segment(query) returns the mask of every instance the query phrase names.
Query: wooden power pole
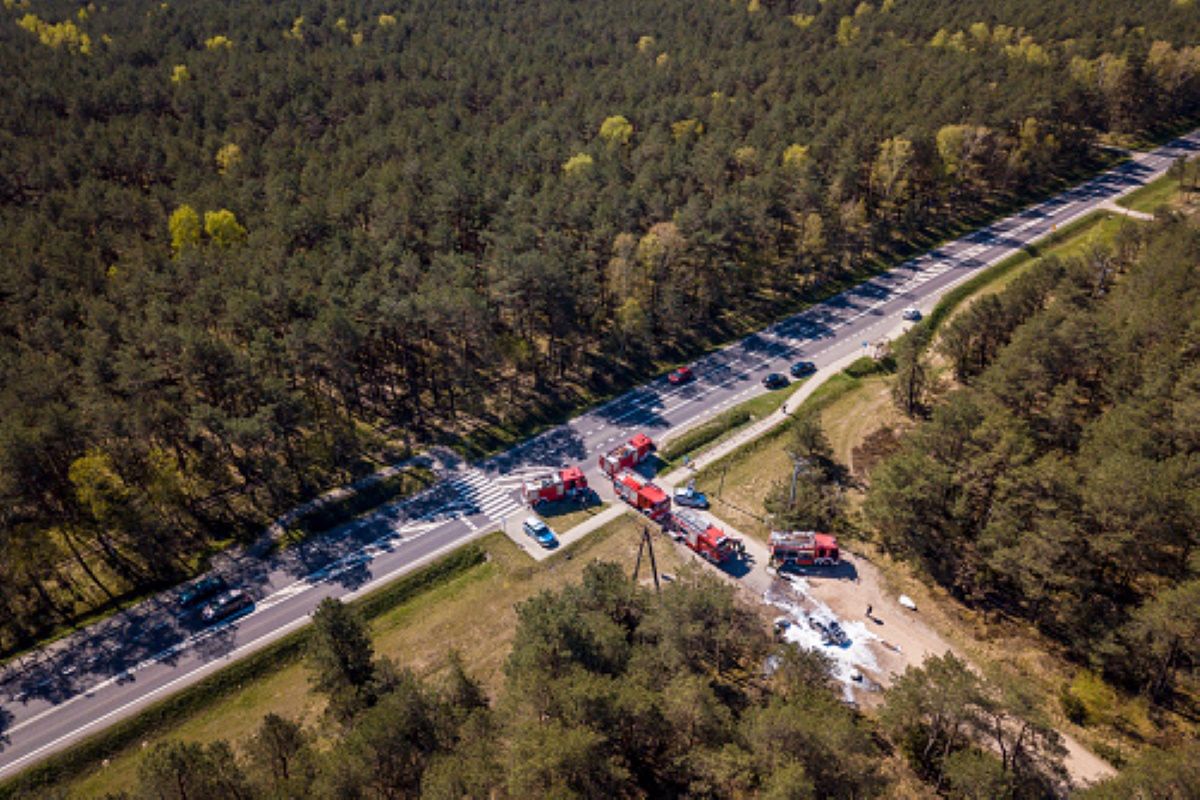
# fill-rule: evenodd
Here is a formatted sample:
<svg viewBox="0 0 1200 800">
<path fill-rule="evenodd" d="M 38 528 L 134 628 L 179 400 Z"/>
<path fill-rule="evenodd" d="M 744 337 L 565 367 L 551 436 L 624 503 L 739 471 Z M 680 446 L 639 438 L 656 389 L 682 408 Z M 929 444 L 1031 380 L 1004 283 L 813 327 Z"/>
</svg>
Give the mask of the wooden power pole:
<svg viewBox="0 0 1200 800">
<path fill-rule="evenodd" d="M 652 537 L 648 526 L 643 526 L 637 557 L 633 574 L 633 582 L 637 582 L 643 555 L 643 551 L 647 551 L 649 559 L 656 592 L 661 593 L 661 589 L 655 554 L 653 548 Z"/>
</svg>

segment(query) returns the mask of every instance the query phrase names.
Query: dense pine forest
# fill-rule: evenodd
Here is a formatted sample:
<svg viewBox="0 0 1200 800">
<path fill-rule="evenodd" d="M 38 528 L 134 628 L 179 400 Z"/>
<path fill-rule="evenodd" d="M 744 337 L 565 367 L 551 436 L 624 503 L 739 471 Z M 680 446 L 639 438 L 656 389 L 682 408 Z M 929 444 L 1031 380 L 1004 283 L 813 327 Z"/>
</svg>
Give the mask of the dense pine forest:
<svg viewBox="0 0 1200 800">
<path fill-rule="evenodd" d="M 906 670 L 886 692 L 877 713 L 864 714 L 844 702 L 825 654 L 772 642 L 765 621 L 738 598 L 733 587 L 707 574 L 684 574 L 657 595 L 629 581 L 623 566 L 593 561 L 578 582 L 535 595 L 518 606 L 518 626 L 504 665 L 504 686 L 494 698 L 451 651 L 435 677 L 423 678 L 375 654 L 369 633 L 354 611 L 330 599 L 318 608 L 306 658 L 311 687 L 326 700 L 324 715 L 312 725 L 270 713 L 243 741 L 194 742 L 169 737 L 142 751 L 136 784 L 106 800 L 321 798 L 764 798 L 791 800 L 942 797 L 987 800 L 1032 800 L 1065 796 L 1064 744 L 1020 677 L 980 676 L 951 652 Z M 1082 792 L 1084 800 L 1191 798 L 1199 768 L 1194 743 L 1138 759 L 1120 777 Z"/>
<path fill-rule="evenodd" d="M 736 598 L 734 588 L 710 576 L 691 576 L 670 584 L 660 597 L 630 582 L 621 566 L 596 562 L 587 568 L 580 583 L 534 596 L 518 606 L 519 624 L 505 664 L 503 694 L 491 699 L 452 653 L 438 679 L 423 680 L 375 655 L 368 635 L 352 611 L 330 599 L 316 612 L 308 662 L 313 688 L 329 698 L 324 718 L 312 728 L 272 714 L 240 745 L 165 741 L 148 748 L 139 765 L 137 786 L 116 798 L 428 798 L 605 798 L 670 797 L 867 798 L 943 786 L 959 797 L 1051 797 L 1062 786 L 1061 743 L 1040 719 L 1021 712 L 1019 688 L 979 680 L 952 654 L 906 674 L 889 694 L 880 721 L 869 720 L 842 702 L 824 654 L 771 643 L 764 621 Z M 960 705 L 947 715 L 939 698 L 951 694 Z M 1008 749 L 1004 761 L 989 755 L 991 746 Z M 1007 728 L 988 730 L 1000 719 Z"/>
<path fill-rule="evenodd" d="M 960 383 L 873 473 L 864 511 L 884 547 L 911 560 L 963 602 L 1033 623 L 1078 663 L 1094 669 L 1115 685 L 1148 699 L 1164 745 L 1181 735 L 1161 712 L 1171 708 L 1192 721 L 1200 694 L 1200 445 L 1200 234 L 1191 221 L 1167 218 L 1148 228 L 1126 228 L 1112 249 L 1098 249 L 1070 262 L 1051 261 L 1017 279 L 1004 293 L 984 296 L 955 318 L 941 337 L 938 354 Z M 1082 721 L 1086 709 L 1069 695 L 1063 697 L 1065 713 Z"/>
<path fill-rule="evenodd" d="M 0 527 L 0 650 L 23 646 L 57 625 L 195 569 L 197 553 L 252 532 L 291 503 L 352 474 L 368 458 L 470 435 L 483 446 L 621 387 L 667 363 L 788 309 L 829 287 L 1101 163 L 1103 137 L 1153 136 L 1195 117 L 1200 97 L 1200 14 L 1190 2 L 1083 0 L 1067 11 L 1032 0 L 703 2 L 415 0 L 400 4 L 184 2 L 69 3 L 5 0 L 0 23 Z M 1171 551 L 1160 569 L 1181 571 L 1187 559 Z M 1030 613 L 1061 613 L 1049 600 Z"/>
</svg>

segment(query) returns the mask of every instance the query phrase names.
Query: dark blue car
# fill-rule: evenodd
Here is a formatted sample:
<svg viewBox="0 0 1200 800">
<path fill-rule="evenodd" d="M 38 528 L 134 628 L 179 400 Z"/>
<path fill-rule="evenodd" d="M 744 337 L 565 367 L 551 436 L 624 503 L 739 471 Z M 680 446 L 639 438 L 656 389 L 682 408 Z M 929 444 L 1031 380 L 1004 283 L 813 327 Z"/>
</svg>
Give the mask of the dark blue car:
<svg viewBox="0 0 1200 800">
<path fill-rule="evenodd" d="M 553 532 L 543 521 L 536 517 L 528 517 L 523 524 L 523 528 L 526 534 L 532 537 L 543 547 L 549 549 L 557 547 L 558 541 Z"/>
<path fill-rule="evenodd" d="M 791 375 L 796 378 L 802 378 L 814 373 L 818 370 L 814 362 L 808 361 L 800 361 L 793 364 L 790 368 Z"/>
</svg>

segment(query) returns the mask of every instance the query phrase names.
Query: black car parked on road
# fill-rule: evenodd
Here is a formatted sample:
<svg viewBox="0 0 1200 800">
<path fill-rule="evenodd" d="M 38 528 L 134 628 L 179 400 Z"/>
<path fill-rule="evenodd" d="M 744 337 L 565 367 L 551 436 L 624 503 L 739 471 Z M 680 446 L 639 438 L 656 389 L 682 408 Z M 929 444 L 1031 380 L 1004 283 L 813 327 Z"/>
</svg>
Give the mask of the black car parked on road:
<svg viewBox="0 0 1200 800">
<path fill-rule="evenodd" d="M 216 597 L 212 602 L 205 606 L 202 612 L 202 618 L 205 623 L 212 623 L 226 618 L 254 604 L 250 596 L 240 589 L 233 589 Z"/>
<path fill-rule="evenodd" d="M 791 375 L 796 378 L 802 378 L 817 372 L 817 366 L 811 361 L 800 361 L 791 365 L 790 370 Z"/>
<path fill-rule="evenodd" d="M 210 575 L 184 588 L 178 596 L 178 604 L 181 609 L 189 610 L 203 601 L 224 591 L 228 588 L 224 579 L 216 575 Z"/>
</svg>

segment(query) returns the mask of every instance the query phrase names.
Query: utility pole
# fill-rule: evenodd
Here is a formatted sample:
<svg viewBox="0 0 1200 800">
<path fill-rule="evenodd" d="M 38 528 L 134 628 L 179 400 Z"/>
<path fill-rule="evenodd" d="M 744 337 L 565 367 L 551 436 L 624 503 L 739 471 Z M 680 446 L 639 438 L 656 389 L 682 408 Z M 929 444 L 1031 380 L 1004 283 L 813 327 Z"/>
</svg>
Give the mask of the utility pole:
<svg viewBox="0 0 1200 800">
<path fill-rule="evenodd" d="M 728 468 L 728 462 L 727 460 L 722 469 L 719 485 L 717 493 L 717 498 L 721 497 L 722 492 L 725 478 Z"/>
<path fill-rule="evenodd" d="M 643 550 L 648 551 L 652 574 L 657 594 L 661 594 L 661 589 L 655 554 L 654 554 L 652 538 L 648 526 L 643 526 L 642 533 L 637 556 L 633 573 L 633 580 L 636 584 L 639 574 L 642 560 Z"/>
</svg>

